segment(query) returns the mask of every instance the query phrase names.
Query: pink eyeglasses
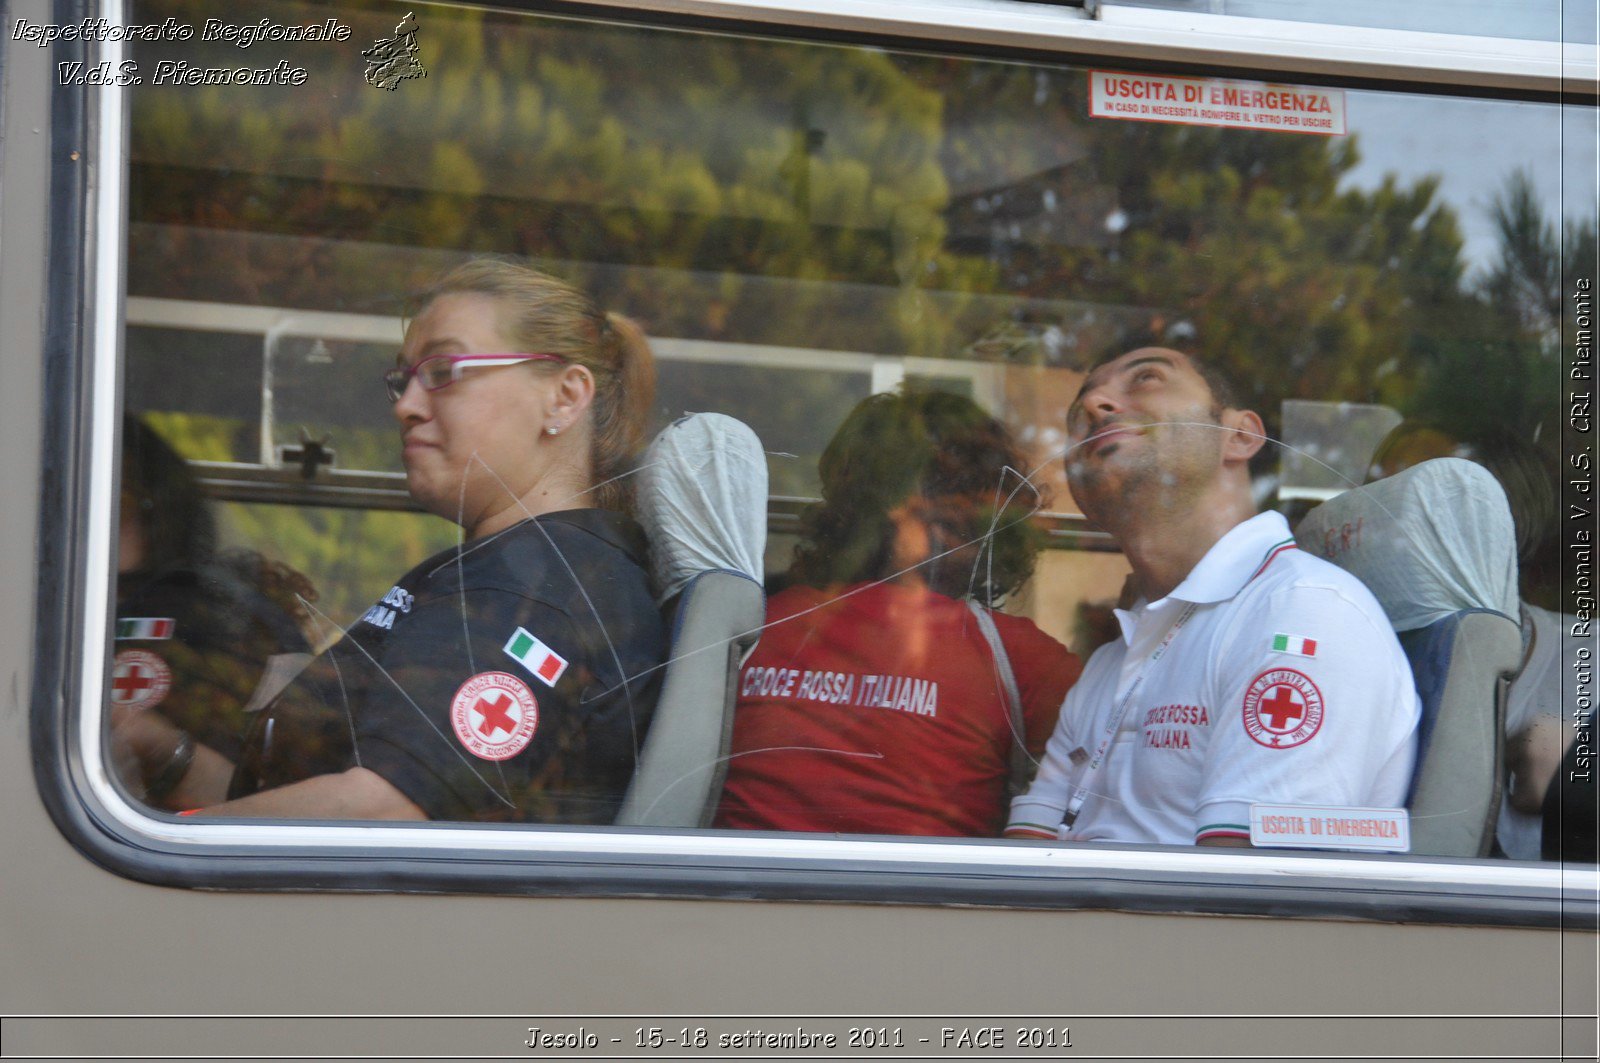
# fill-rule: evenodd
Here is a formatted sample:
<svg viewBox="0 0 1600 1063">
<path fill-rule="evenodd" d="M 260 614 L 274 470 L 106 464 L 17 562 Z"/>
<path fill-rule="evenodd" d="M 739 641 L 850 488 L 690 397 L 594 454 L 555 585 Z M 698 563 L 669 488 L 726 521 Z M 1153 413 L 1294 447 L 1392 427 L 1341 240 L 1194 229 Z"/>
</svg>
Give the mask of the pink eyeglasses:
<svg viewBox="0 0 1600 1063">
<path fill-rule="evenodd" d="M 416 377 L 428 392 L 438 391 L 458 381 L 464 367 L 494 368 L 534 360 L 567 361 L 564 357 L 549 353 L 494 353 L 455 355 L 443 354 L 430 356 L 409 367 L 397 367 L 384 372 L 383 379 L 391 401 L 398 402 L 406 390 L 412 378 Z"/>
</svg>

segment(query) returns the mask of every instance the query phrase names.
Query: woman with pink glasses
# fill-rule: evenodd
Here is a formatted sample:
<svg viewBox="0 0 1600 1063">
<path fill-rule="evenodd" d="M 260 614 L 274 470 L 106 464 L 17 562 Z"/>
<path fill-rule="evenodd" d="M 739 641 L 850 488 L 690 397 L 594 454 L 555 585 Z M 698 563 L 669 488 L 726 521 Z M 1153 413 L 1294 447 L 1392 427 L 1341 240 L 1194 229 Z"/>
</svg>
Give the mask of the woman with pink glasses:
<svg viewBox="0 0 1600 1063">
<path fill-rule="evenodd" d="M 414 567 L 279 694 L 257 692 L 264 706 L 222 802 L 215 780 L 186 780 L 206 814 L 287 818 L 427 819 L 610 823 L 620 803 L 657 694 L 667 637 L 647 583 L 644 534 L 628 515 L 628 466 L 640 443 L 653 398 L 654 360 L 641 331 L 626 319 L 599 311 L 587 296 L 553 277 L 504 262 L 474 260 L 446 275 L 425 294 L 386 383 L 401 434 L 408 489 L 422 507 L 463 527 L 463 543 Z"/>
</svg>

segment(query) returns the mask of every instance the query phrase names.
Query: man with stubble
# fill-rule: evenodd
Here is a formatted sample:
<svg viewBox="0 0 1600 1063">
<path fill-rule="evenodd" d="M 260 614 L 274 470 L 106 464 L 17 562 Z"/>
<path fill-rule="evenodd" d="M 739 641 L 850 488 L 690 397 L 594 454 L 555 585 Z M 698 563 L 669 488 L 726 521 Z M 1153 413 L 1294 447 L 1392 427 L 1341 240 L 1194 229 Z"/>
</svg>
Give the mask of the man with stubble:
<svg viewBox="0 0 1600 1063">
<path fill-rule="evenodd" d="M 1252 806 L 1396 807 L 1404 800 L 1412 767 L 1420 707 L 1406 660 L 1377 600 L 1352 575 L 1298 550 L 1282 515 L 1255 512 L 1249 464 L 1266 442 L 1261 421 L 1217 370 L 1179 351 L 1146 346 L 1103 361 L 1091 371 L 1068 412 L 1067 476 L 1075 499 L 1090 522 L 1113 535 L 1132 567 L 1138 601 L 1117 613 L 1122 635 L 1097 651 L 1067 699 L 1030 792 L 1014 799 L 1006 836 L 1155 844 L 1250 845 Z"/>
</svg>

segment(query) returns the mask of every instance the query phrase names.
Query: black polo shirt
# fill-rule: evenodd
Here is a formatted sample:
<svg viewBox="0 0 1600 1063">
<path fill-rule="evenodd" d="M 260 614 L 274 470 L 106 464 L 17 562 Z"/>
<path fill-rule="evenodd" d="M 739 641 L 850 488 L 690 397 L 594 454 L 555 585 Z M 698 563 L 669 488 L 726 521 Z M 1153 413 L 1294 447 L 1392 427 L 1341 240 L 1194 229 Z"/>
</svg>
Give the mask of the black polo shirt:
<svg viewBox="0 0 1600 1063">
<path fill-rule="evenodd" d="M 233 782 L 232 797 L 359 765 L 384 777 L 435 820 L 607 823 L 615 819 L 659 690 L 668 639 L 646 579 L 644 535 L 633 521 L 606 510 L 588 509 L 542 515 L 489 537 L 446 550 L 410 571 L 264 711 Z"/>
</svg>

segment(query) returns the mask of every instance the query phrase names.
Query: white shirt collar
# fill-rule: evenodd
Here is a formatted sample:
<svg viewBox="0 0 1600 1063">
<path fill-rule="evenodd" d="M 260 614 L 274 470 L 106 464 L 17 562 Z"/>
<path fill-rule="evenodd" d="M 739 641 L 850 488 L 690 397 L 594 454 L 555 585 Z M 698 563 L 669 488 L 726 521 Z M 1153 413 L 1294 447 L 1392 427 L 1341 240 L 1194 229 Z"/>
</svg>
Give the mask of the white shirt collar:
<svg viewBox="0 0 1600 1063">
<path fill-rule="evenodd" d="M 1213 545 L 1179 585 L 1166 598 L 1154 603 L 1138 602 L 1131 611 L 1115 610 L 1125 642 L 1131 642 L 1140 616 L 1149 608 L 1161 608 L 1174 599 L 1188 603 L 1210 604 L 1231 599 L 1283 549 L 1294 548 L 1294 540 L 1285 518 L 1277 512 L 1269 511 L 1259 514 L 1235 526 Z"/>
</svg>

